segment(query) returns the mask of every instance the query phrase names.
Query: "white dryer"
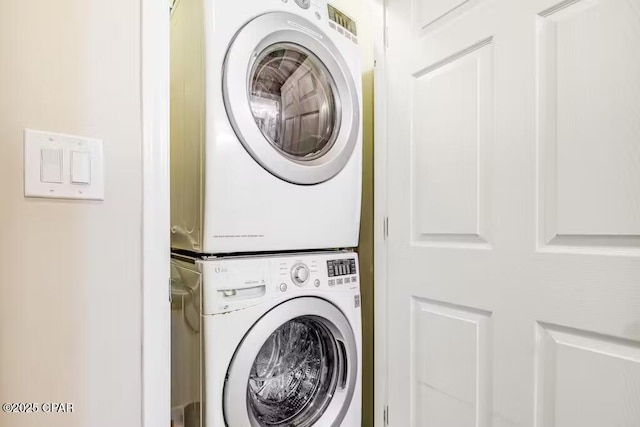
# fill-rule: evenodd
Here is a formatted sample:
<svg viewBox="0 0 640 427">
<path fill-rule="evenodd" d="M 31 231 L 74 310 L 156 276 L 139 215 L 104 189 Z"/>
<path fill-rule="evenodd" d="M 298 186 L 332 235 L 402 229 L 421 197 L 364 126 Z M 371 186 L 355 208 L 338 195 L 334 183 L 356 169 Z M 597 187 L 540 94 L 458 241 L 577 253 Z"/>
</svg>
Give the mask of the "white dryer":
<svg viewBox="0 0 640 427">
<path fill-rule="evenodd" d="M 201 329 L 203 386 L 195 386 L 194 364 L 173 367 L 176 372 L 185 373 L 185 378 L 174 380 L 176 420 L 200 417 L 192 409 L 202 407 L 204 427 L 239 426 L 361 427 L 361 314 L 357 256 L 353 251 L 334 252 L 280 256 L 220 258 L 208 260 L 174 259 L 172 273 L 175 289 L 191 295 L 202 289 L 201 328 L 197 328 L 188 316 L 190 309 L 185 307 L 185 318 L 192 327 L 173 337 L 175 343 L 185 343 L 183 348 L 174 350 L 175 354 L 188 352 L 196 329 Z M 199 402 L 193 390 L 202 390 L 203 406 Z M 196 357 L 186 357 L 180 360 L 200 360 Z"/>
<path fill-rule="evenodd" d="M 323 0 L 246 0 L 242 2 L 215 0 L 178 0 L 172 12 L 171 25 L 171 156 L 172 246 L 177 249 L 208 254 L 355 247 L 358 243 L 361 196 L 362 132 L 361 117 L 361 66 L 355 22 Z"/>
</svg>

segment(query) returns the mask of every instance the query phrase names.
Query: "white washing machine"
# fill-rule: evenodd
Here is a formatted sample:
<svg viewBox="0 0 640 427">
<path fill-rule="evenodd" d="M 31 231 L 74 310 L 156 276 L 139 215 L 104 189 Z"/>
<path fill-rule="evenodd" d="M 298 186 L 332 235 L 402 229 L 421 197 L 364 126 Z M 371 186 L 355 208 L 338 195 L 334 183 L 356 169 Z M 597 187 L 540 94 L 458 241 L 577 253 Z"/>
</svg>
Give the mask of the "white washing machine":
<svg viewBox="0 0 640 427">
<path fill-rule="evenodd" d="M 184 295 L 202 292 L 200 329 L 194 323 L 190 308 L 185 308 L 178 324 L 187 323 L 173 339 L 185 348 L 174 348 L 174 354 L 187 354 L 180 357 L 189 366 L 172 366 L 175 373 L 184 373 L 182 378 L 174 378 L 174 425 L 180 425 L 180 419 L 199 420 L 201 415 L 204 427 L 265 427 L 269 426 L 332 427 L 361 427 L 361 313 L 357 254 L 348 251 L 325 252 L 279 256 L 219 258 L 208 260 L 186 258 L 174 259 L 172 274 L 175 289 Z M 199 333 L 202 346 L 202 366 L 200 370 L 198 352 L 190 351 L 197 339 L 196 329 Z M 196 386 L 198 371 L 204 376 L 200 387 Z M 201 407 L 205 408 L 202 415 L 193 412 Z M 198 394 L 204 395 L 200 406 Z"/>
<path fill-rule="evenodd" d="M 323 0 L 246 0 L 242 2 L 215 0 L 177 0 L 172 11 L 171 24 L 171 155 L 172 247 L 207 254 L 356 247 L 358 243 L 361 195 L 362 136 L 360 55 L 355 22 Z"/>
</svg>

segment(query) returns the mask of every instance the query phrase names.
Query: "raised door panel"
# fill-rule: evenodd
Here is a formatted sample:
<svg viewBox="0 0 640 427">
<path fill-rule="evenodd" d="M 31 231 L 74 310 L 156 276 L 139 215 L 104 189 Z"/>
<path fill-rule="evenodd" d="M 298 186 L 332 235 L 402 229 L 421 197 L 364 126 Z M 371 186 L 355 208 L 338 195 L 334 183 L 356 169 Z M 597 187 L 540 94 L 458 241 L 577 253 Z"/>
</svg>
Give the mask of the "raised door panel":
<svg viewBox="0 0 640 427">
<path fill-rule="evenodd" d="M 637 44 L 640 39 L 640 9 L 636 0 L 576 0 L 562 3 L 541 13 L 538 18 L 539 54 L 539 142 L 541 146 L 543 213 L 543 243 L 589 246 L 640 246 L 640 167 L 640 85 L 640 51 Z"/>
<path fill-rule="evenodd" d="M 491 313 L 424 299 L 414 298 L 412 309 L 412 347 L 414 352 L 412 356 L 412 377 L 414 381 L 412 388 L 413 425 L 424 426 L 485 426 L 490 412 L 490 399 L 491 363 L 489 355 L 490 347 L 490 319 Z"/>
<path fill-rule="evenodd" d="M 537 385 L 539 394 L 537 405 L 537 427 L 553 426 L 558 427 L 600 427 L 605 426 L 628 427 L 637 427 L 640 416 L 640 343 L 583 331 L 551 325 L 539 324 L 538 329 L 538 343 L 537 354 L 539 362 Z"/>
<path fill-rule="evenodd" d="M 450 19 L 463 13 L 481 0 L 414 0 L 414 8 L 415 12 L 413 25 L 419 35 L 434 28 Z"/>
<path fill-rule="evenodd" d="M 487 150 L 491 147 L 493 135 L 493 96 L 492 47 L 491 40 L 485 40 L 413 74 L 412 103 L 412 202 L 413 208 L 412 233 L 414 243 L 441 244 L 484 244 L 488 242 L 487 227 L 489 203 L 487 199 L 488 191 L 484 160 Z"/>
</svg>

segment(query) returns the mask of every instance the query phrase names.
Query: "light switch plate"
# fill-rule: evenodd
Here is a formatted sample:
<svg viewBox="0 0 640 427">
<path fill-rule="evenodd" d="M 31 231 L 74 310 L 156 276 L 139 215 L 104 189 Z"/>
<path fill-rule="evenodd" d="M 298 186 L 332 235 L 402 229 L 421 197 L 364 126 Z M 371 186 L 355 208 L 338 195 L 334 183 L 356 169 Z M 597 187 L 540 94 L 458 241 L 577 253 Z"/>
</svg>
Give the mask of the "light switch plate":
<svg viewBox="0 0 640 427">
<path fill-rule="evenodd" d="M 103 153 L 103 144 L 101 140 L 77 136 L 32 130 L 26 129 L 24 133 L 24 191 L 25 197 L 59 198 L 71 199 L 104 200 Z M 61 182 L 53 182 L 52 176 L 57 177 L 57 160 L 56 153 L 61 153 Z"/>
</svg>

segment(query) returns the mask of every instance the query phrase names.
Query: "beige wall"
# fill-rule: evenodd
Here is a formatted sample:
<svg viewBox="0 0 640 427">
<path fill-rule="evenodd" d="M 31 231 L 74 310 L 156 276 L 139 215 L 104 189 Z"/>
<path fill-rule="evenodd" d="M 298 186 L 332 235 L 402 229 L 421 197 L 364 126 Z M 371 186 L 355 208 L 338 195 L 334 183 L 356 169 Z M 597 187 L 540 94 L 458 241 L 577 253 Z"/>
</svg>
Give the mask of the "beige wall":
<svg viewBox="0 0 640 427">
<path fill-rule="evenodd" d="M 373 27 L 370 12 L 373 3 L 369 0 L 330 0 L 332 4 L 357 21 L 358 27 L 358 39 L 361 50 L 363 74 L 362 78 L 363 88 L 363 138 L 364 146 L 362 211 L 359 254 L 361 270 L 363 329 L 363 414 L 362 426 L 373 427 L 373 382 L 374 378 L 373 339 L 373 308 L 374 304 L 373 283 L 373 134 L 373 72 L 374 64 L 373 41 Z"/>
<path fill-rule="evenodd" d="M 73 402 L 73 415 L 8 415 L 0 412 L 0 427 L 75 427 L 140 426 L 141 411 L 141 137 L 140 92 L 140 0 L 2 0 L 0 20 L 0 402 Z M 24 127 L 103 138 L 106 170 L 105 201 L 101 203 L 23 199 L 22 159 L 22 134 Z"/>
<path fill-rule="evenodd" d="M 140 278 L 141 194 L 139 0 L 3 0 L 0 26 L 0 402 L 73 402 L 75 412 L 70 415 L 6 415 L 0 411 L 0 427 L 139 426 L 141 414 L 140 396 L 141 296 Z M 100 203 L 24 199 L 22 193 L 22 130 L 27 128 L 77 134 L 104 139 L 106 173 L 105 201 Z M 360 246 L 364 327 L 364 426 L 372 426 L 373 368 L 373 52 L 368 0 L 336 0 L 331 2 L 358 21 L 363 63 L 365 161 L 362 228 Z"/>
</svg>

